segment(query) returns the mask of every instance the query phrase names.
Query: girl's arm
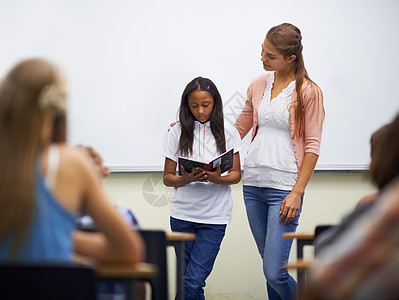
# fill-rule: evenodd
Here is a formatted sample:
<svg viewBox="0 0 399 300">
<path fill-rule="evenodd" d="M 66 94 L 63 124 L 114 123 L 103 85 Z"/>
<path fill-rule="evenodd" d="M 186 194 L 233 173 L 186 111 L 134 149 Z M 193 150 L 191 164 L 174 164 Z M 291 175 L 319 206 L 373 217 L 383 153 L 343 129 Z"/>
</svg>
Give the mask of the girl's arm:
<svg viewBox="0 0 399 300">
<path fill-rule="evenodd" d="M 74 186 L 79 192 L 79 197 L 83 199 L 81 203 L 85 212 L 87 212 L 93 219 L 98 229 L 99 233 L 74 232 L 73 238 L 76 254 L 86 257 L 92 258 L 100 262 L 135 263 L 142 261 L 144 256 L 144 244 L 138 232 L 127 226 L 116 210 L 106 193 L 99 180 L 92 163 L 79 151 L 74 148 L 73 152 L 70 156 L 68 169 L 70 173 L 71 180 L 76 180 Z M 79 186 L 76 182 L 80 182 Z"/>
<path fill-rule="evenodd" d="M 181 168 L 182 176 L 177 176 L 176 171 L 177 163 L 169 158 L 165 158 L 164 171 L 163 181 L 166 186 L 171 187 L 180 187 L 188 184 L 194 181 L 202 181 L 206 180 L 206 172 L 198 168 L 194 168 L 192 172 L 188 173 L 184 170 L 183 165 Z"/>
<path fill-rule="evenodd" d="M 236 152 L 233 157 L 233 167 L 230 169 L 228 174 L 224 176 L 221 176 L 220 164 L 218 163 L 217 169 L 213 172 L 209 171 L 204 171 L 206 174 L 206 180 L 213 183 L 218 184 L 220 184 L 229 185 L 238 183 L 241 179 L 241 174 L 240 159 L 239 152 Z"/>
</svg>

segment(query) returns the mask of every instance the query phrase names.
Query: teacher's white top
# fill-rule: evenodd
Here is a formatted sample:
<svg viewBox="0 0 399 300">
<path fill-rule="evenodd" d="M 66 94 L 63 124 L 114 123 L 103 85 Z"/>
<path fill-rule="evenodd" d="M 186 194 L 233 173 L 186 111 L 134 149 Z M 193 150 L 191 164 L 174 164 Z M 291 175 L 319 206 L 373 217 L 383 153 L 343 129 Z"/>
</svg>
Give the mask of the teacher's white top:
<svg viewBox="0 0 399 300">
<path fill-rule="evenodd" d="M 248 150 L 244 166 L 243 185 L 273 188 L 283 190 L 291 190 L 296 182 L 298 174 L 298 170 L 292 142 L 290 129 L 289 110 L 293 93 L 295 89 L 295 81 L 293 81 L 276 97 L 271 100 L 271 92 L 274 81 L 274 72 L 271 73 L 266 80 L 266 88 L 258 110 L 258 131 Z"/>
</svg>

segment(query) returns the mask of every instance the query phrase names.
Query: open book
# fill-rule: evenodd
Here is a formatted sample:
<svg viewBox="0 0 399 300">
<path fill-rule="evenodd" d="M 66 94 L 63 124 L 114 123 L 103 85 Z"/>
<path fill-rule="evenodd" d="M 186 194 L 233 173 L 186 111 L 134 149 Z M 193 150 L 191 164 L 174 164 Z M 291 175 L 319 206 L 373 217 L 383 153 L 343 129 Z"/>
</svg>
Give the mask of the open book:
<svg viewBox="0 0 399 300">
<path fill-rule="evenodd" d="M 233 149 L 230 150 L 222 154 L 210 162 L 206 163 L 199 161 L 182 157 L 178 157 L 178 163 L 179 175 L 183 175 L 181 173 L 181 165 L 183 165 L 185 171 L 189 173 L 191 173 L 193 168 L 198 167 L 212 172 L 216 170 L 218 162 L 219 163 L 220 163 L 221 172 L 222 174 L 227 171 L 231 169 L 233 165 L 233 153 L 234 155 Z"/>
</svg>

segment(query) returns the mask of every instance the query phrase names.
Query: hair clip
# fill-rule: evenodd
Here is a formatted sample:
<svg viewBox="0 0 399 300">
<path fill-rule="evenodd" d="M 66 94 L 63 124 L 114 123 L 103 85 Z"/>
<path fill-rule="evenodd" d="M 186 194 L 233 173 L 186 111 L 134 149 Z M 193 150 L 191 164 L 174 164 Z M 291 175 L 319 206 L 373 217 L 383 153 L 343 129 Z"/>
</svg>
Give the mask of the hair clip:
<svg viewBox="0 0 399 300">
<path fill-rule="evenodd" d="M 57 86 L 53 84 L 54 85 L 49 85 L 44 87 L 40 93 L 38 103 L 40 108 L 44 110 L 46 109 L 53 108 L 59 111 L 65 111 L 66 109 L 66 98 L 62 94 Z"/>
</svg>

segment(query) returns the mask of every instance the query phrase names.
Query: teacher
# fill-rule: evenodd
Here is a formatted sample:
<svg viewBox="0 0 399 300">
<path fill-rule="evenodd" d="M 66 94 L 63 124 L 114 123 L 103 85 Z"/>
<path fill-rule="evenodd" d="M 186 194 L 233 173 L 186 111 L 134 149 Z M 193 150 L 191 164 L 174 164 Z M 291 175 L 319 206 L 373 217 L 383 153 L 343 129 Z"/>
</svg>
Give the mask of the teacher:
<svg viewBox="0 0 399 300">
<path fill-rule="evenodd" d="M 248 89 L 245 105 L 235 123 L 235 125 L 243 139 L 252 128 L 251 143 L 244 163 L 243 192 L 249 224 L 258 249 L 263 261 L 263 269 L 267 282 L 268 299 L 293 299 L 297 289 L 297 284 L 290 274 L 283 269 L 283 264 L 288 261 L 292 240 L 281 239 L 284 232 L 295 232 L 302 208 L 304 191 L 313 173 L 319 154 L 324 114 L 322 90 L 309 78 L 304 64 L 301 32 L 296 26 L 286 23 L 270 28 L 262 45 L 261 60 L 266 73 L 252 81 Z"/>
</svg>

